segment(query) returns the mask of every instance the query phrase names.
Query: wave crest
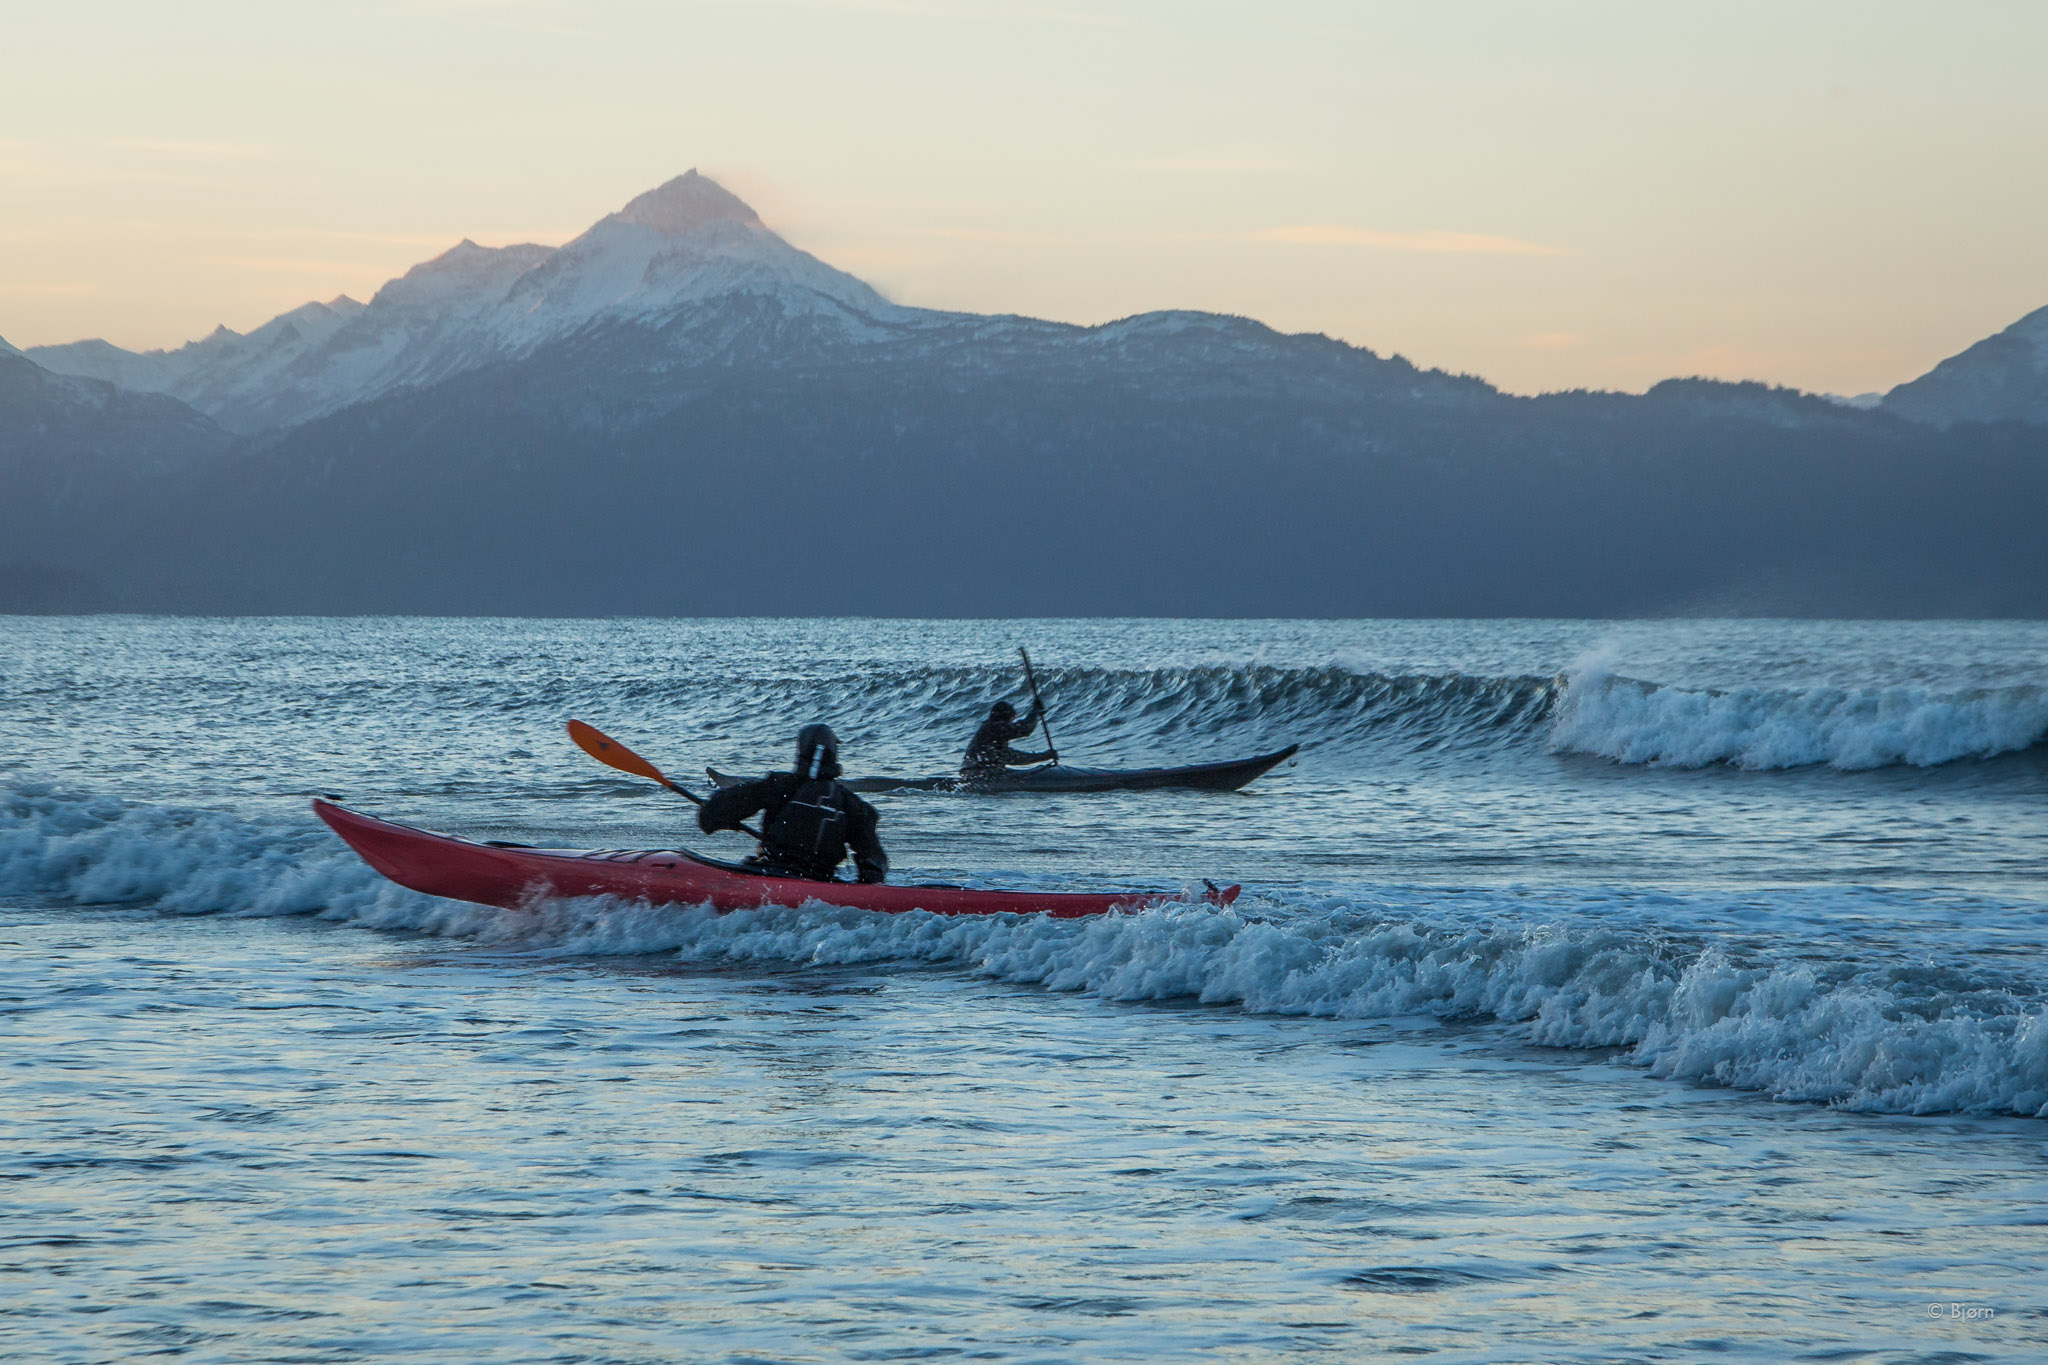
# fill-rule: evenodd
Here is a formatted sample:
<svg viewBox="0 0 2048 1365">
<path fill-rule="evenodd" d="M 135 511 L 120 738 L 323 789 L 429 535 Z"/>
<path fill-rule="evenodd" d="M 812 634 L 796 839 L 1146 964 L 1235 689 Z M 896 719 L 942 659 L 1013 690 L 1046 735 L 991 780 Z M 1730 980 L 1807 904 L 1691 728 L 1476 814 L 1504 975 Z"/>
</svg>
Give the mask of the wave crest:
<svg viewBox="0 0 2048 1365">
<path fill-rule="evenodd" d="M 1224 749 L 1233 755 L 1286 742 L 1339 747 L 1392 742 L 1424 748 L 1469 744 L 1492 745 L 1540 733 L 1556 683 L 1545 677 L 1358 671 L 1333 664 L 1309 667 L 1218 664 L 1154 669 L 1053 668 L 1040 671 L 1040 684 L 1062 737 L 1093 749 L 1130 755 L 1170 744 L 1173 752 Z M 821 697 L 847 719 L 839 728 L 862 744 L 909 742 L 920 750 L 952 753 L 964 744 L 992 700 L 1015 693 L 1014 674 L 987 668 L 944 667 L 871 671 L 831 678 L 736 677 L 721 679 L 716 695 L 696 689 L 659 698 L 669 708 L 685 705 L 710 711 L 732 724 L 770 714 L 795 724 L 813 717 Z"/>
<path fill-rule="evenodd" d="M 1906 687 L 1695 690 L 1636 680 L 1594 664 L 1575 671 L 1557 698 L 1548 733 L 1551 749 L 1607 758 L 1621 763 L 1689 767 L 1723 764 L 1758 770 L 1824 765 L 1852 771 L 1898 765 L 1929 767 L 2027 750 L 2048 739 L 2048 688 L 2026 685 L 1942 693 Z"/>
</svg>

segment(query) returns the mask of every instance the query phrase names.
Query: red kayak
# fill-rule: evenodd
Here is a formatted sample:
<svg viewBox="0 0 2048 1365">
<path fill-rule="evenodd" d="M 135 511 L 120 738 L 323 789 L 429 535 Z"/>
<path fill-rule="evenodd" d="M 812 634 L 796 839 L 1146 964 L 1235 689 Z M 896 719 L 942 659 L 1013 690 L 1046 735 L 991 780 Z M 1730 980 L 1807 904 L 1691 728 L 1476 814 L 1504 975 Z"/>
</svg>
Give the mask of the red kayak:
<svg viewBox="0 0 2048 1365">
<path fill-rule="evenodd" d="M 619 896 L 661 905 L 708 905 L 720 911 L 817 903 L 892 913 L 920 910 L 949 915 L 1032 913 L 1066 919 L 1187 899 L 1182 894 L 1157 892 L 1073 893 L 975 889 L 940 885 L 870 885 L 767 876 L 680 850 L 634 851 L 574 851 L 476 842 L 376 819 L 321 800 L 313 801 L 313 811 L 374 869 L 404 887 L 437 896 L 506 908 L 525 906 L 537 897 Z M 1200 899 L 1224 907 L 1236 900 L 1241 888 L 1235 884 L 1207 891 Z"/>
</svg>

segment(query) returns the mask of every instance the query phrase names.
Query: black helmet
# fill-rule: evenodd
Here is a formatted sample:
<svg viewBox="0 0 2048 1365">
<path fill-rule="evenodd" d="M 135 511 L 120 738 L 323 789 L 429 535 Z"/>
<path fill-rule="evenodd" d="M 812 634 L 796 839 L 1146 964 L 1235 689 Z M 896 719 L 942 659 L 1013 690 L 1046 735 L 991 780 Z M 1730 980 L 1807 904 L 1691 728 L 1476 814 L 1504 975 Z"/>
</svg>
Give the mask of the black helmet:
<svg viewBox="0 0 2048 1365">
<path fill-rule="evenodd" d="M 838 740 L 833 731 L 823 723 L 813 723 L 802 728 L 798 733 L 795 772 L 806 779 L 829 779 L 838 776 L 841 770 L 838 760 Z"/>
<path fill-rule="evenodd" d="M 1007 721 L 1014 720 L 1016 713 L 1014 707 L 1007 701 L 998 701 L 990 707 L 989 718 L 993 720 Z"/>
</svg>

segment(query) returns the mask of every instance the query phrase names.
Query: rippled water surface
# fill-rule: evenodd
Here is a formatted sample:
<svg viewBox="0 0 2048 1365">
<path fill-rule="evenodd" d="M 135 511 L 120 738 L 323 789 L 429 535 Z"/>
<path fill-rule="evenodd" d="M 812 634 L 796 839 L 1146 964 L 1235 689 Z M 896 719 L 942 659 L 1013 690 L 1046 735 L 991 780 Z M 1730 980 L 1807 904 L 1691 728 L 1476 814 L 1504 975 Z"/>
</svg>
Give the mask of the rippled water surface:
<svg viewBox="0 0 2048 1365">
<path fill-rule="evenodd" d="M 0 1356 L 52 1360 L 810 1361 L 891 1359 L 2034 1360 L 2048 1352 L 2048 749 L 2048 628 L 2024 623 L 208 621 L 10 618 L 0 634 Z M 594 721 L 679 776 L 780 765 L 799 723 L 831 721 L 855 774 L 945 772 L 990 700 L 1020 696 L 1014 644 L 1031 646 L 1063 756 L 1103 767 L 1233 757 L 1300 741 L 1301 756 L 1241 793 L 876 797 L 898 876 L 1081 888 L 1228 878 L 1248 887 L 1233 910 L 1181 905 L 1085 922 L 875 916 L 824 908 L 729 915 L 591 900 L 510 912 L 437 901 L 383 883 L 308 815 L 313 793 L 429 828 L 563 845 L 743 847 L 695 835 L 677 799 L 590 763 L 561 734 L 568 716 Z"/>
</svg>

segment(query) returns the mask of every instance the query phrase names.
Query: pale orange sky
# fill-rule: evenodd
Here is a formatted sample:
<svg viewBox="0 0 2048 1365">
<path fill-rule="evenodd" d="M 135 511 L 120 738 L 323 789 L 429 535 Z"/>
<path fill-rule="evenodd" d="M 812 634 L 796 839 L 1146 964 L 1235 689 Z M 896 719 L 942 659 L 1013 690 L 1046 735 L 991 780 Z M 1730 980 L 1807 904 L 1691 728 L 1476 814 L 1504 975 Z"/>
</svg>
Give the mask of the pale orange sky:
<svg viewBox="0 0 2048 1365">
<path fill-rule="evenodd" d="M 906 303 L 1092 322 L 1170 306 L 1244 313 L 1288 331 L 1318 331 L 1526 391 L 1581 386 L 1636 389 L 1675 373 L 1758 379 L 1847 394 L 1892 386 L 2048 301 L 2047 6 L 2031 3 L 1409 3 L 955 3 L 950 0 L 375 0 L 354 4 L 84 2 L 14 9 L 0 56 L 0 335 L 21 346 L 99 336 L 133 348 L 174 345 L 225 324 L 243 331 L 306 299 L 371 294 L 381 282 L 459 239 L 561 241 L 635 194 L 695 165 L 743 194 L 788 238 Z"/>
</svg>

